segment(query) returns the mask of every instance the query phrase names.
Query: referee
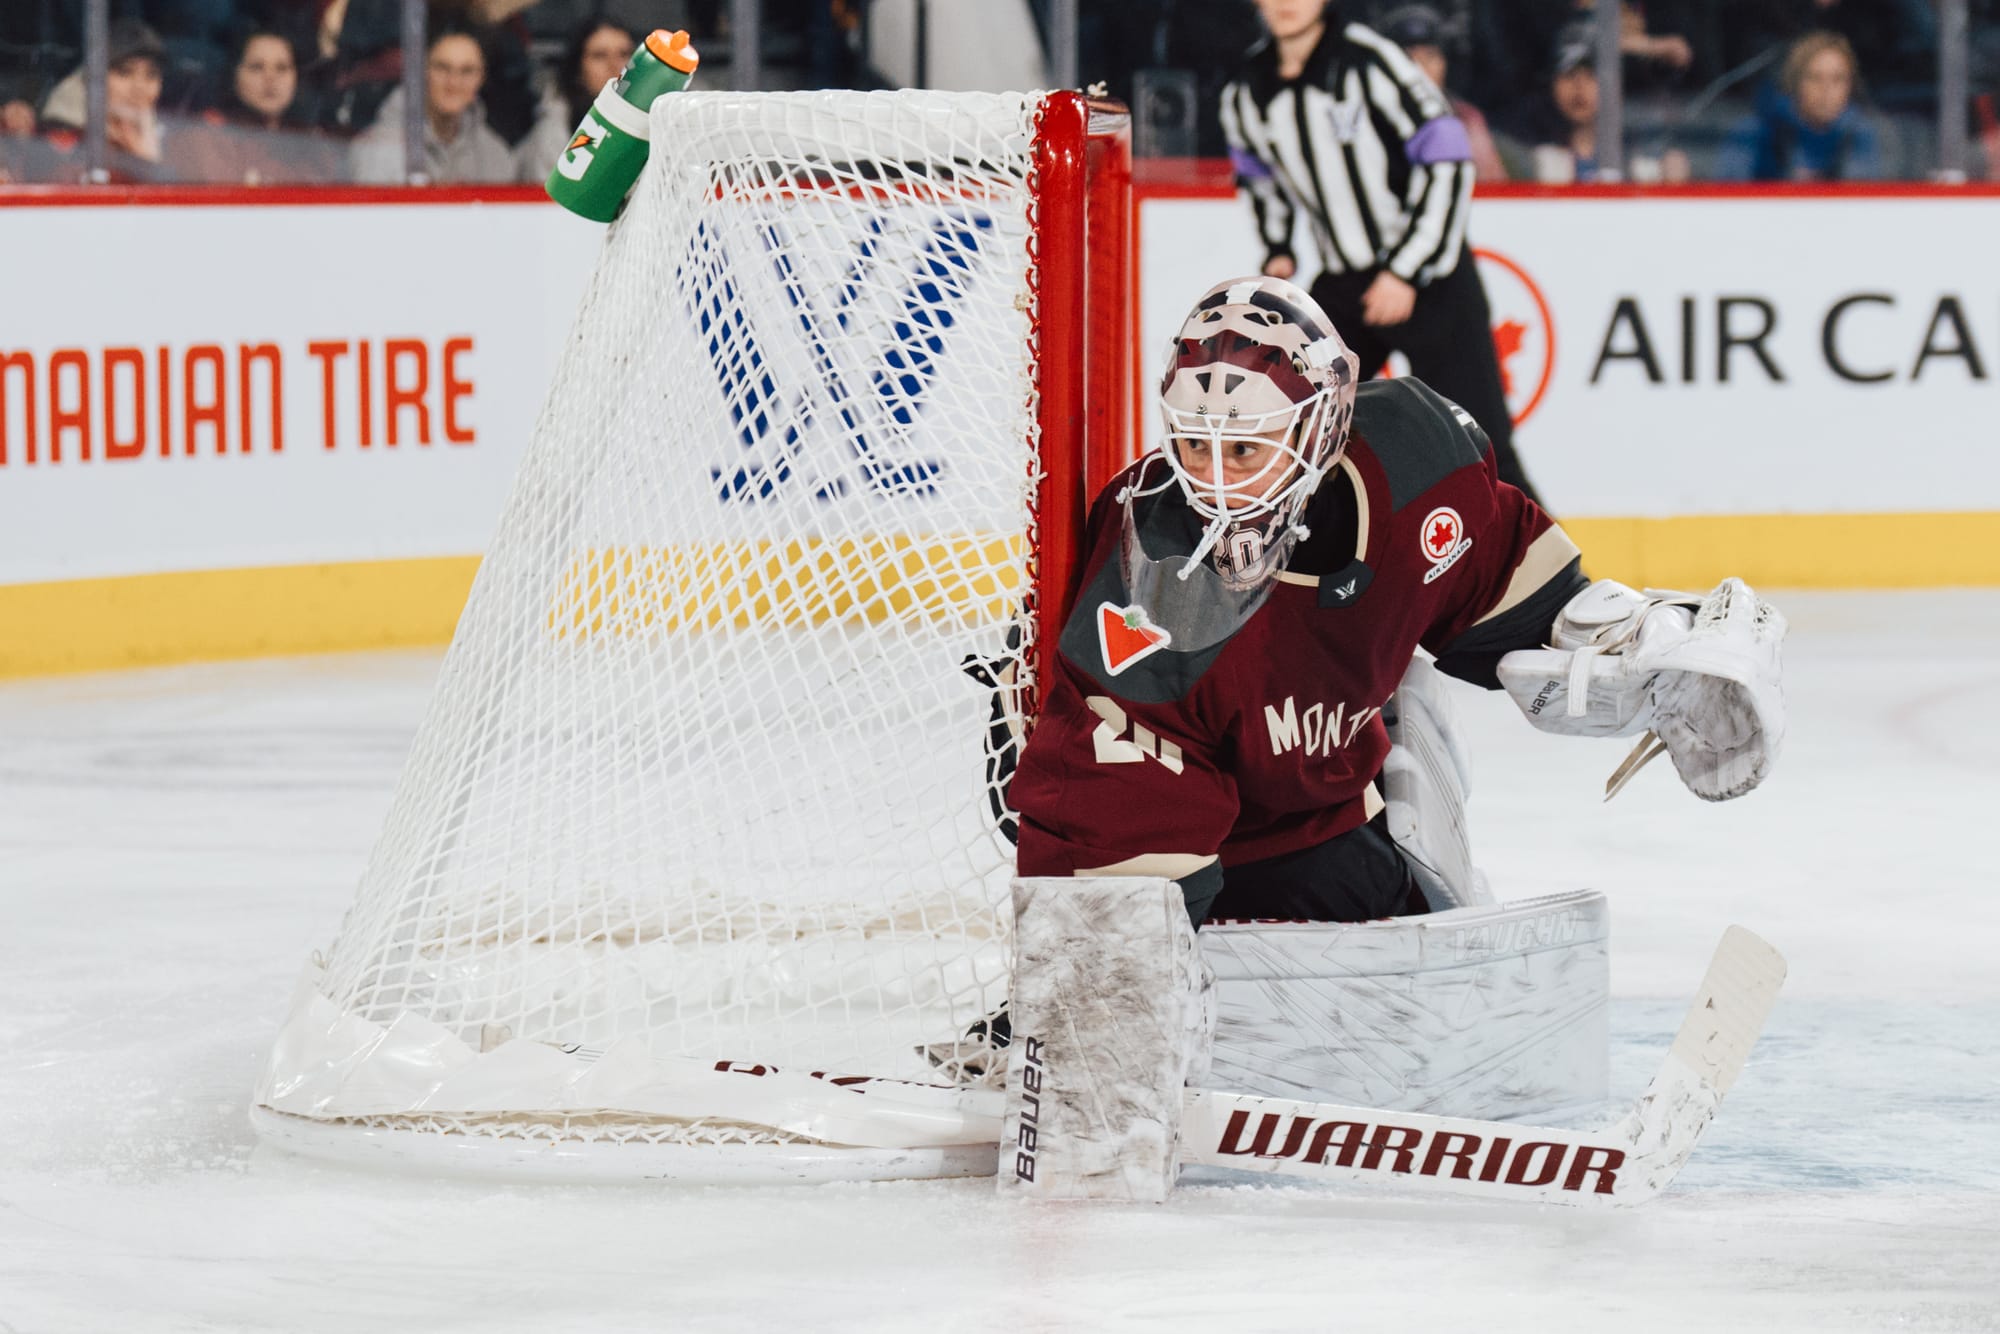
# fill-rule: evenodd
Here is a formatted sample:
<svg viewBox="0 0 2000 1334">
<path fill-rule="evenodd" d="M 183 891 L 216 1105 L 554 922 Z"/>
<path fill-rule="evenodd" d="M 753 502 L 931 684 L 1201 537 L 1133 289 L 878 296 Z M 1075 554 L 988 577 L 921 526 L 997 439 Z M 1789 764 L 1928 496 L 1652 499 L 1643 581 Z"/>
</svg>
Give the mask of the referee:
<svg viewBox="0 0 2000 1334">
<path fill-rule="evenodd" d="M 1341 24 L 1337 0 L 1256 0 L 1271 37 L 1250 50 L 1240 73 L 1222 92 L 1221 119 L 1240 187 L 1248 194 L 1266 253 L 1265 274 L 1291 279 L 1298 268 L 1291 246 L 1296 215 L 1304 213 L 1324 267 L 1309 289 L 1359 358 L 1362 379 L 1378 373 L 1391 351 L 1403 351 L 1415 376 L 1471 413 L 1491 439 L 1500 478 L 1537 499 L 1515 456 L 1487 299 L 1465 236 L 1474 178 L 1467 133 L 1442 94 L 1397 45 L 1358 23 Z"/>
</svg>

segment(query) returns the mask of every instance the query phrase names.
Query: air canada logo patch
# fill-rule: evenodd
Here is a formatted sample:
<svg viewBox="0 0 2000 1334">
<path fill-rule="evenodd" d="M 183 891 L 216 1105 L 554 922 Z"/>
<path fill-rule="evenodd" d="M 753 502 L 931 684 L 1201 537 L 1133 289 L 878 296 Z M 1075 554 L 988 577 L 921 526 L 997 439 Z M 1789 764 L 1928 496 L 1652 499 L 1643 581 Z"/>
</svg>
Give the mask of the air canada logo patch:
<svg viewBox="0 0 2000 1334">
<path fill-rule="evenodd" d="M 1456 510 L 1445 505 L 1432 510 L 1425 518 L 1418 533 L 1424 557 L 1432 565 L 1422 579 L 1425 584 L 1431 583 L 1452 567 L 1471 548 L 1472 540 L 1465 533 L 1462 518 Z"/>
<path fill-rule="evenodd" d="M 1141 606 L 1120 608 L 1107 601 L 1100 604 L 1097 614 L 1098 637 L 1107 674 L 1115 677 L 1137 662 L 1170 645 L 1171 637 L 1168 631 L 1152 623 Z"/>
</svg>

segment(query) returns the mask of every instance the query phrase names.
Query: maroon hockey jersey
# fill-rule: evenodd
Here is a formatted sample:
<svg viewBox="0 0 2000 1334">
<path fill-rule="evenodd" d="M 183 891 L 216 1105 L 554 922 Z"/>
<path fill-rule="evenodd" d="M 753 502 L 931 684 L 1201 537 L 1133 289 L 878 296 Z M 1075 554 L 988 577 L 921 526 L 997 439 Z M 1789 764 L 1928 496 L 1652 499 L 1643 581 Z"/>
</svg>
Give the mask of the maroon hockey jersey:
<svg viewBox="0 0 2000 1334">
<path fill-rule="evenodd" d="M 1066 875 L 1107 869 L 1180 878 L 1218 860 L 1226 867 L 1308 848 L 1362 824 L 1381 808 L 1375 780 L 1390 746 L 1381 711 L 1420 644 L 1438 656 L 1440 668 L 1491 687 L 1501 653 L 1542 644 L 1561 605 L 1584 585 L 1575 547 L 1523 493 L 1498 481 L 1487 438 L 1467 414 L 1414 379 L 1404 378 L 1361 385 L 1346 455 L 1307 505 L 1311 534 L 1263 605 L 1225 642 L 1192 654 L 1157 645 L 1120 615 L 1129 605 L 1118 557 L 1124 516 L 1114 497 L 1130 471 L 1107 487 L 1090 512 L 1083 586 L 1049 667 L 1044 705 L 1012 779 L 1011 803 L 1021 816 L 1018 865 L 1022 875 Z M 1148 502 L 1187 508 L 1176 486 Z M 1201 522 L 1188 510 L 1185 527 L 1191 545 Z"/>
</svg>

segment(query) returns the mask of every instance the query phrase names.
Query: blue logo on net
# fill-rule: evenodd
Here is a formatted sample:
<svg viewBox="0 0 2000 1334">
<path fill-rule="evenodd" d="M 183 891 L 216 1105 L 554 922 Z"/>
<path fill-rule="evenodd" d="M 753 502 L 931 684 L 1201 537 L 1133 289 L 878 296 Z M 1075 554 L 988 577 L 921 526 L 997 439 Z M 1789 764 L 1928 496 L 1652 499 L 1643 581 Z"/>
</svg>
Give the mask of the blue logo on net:
<svg viewBox="0 0 2000 1334">
<path fill-rule="evenodd" d="M 696 317 L 746 459 L 735 468 L 710 467 L 718 498 L 725 503 L 766 501 L 809 485 L 816 500 L 835 500 L 855 493 L 923 497 L 934 494 L 947 465 L 941 458 L 912 457 L 914 430 L 940 374 L 946 344 L 972 282 L 981 246 L 993 242 L 993 218 L 967 209 L 932 212 L 921 244 L 899 261 L 883 254 L 886 242 L 906 236 L 911 220 L 894 210 L 871 218 L 853 239 L 854 252 L 841 284 L 829 293 L 812 291 L 793 262 L 794 245 L 780 218 L 766 218 L 758 227 L 766 261 L 772 265 L 810 361 L 818 393 L 781 384 L 754 333 L 722 240 L 704 223 L 697 228 L 691 268 L 719 276 L 697 300 Z M 862 333 L 862 295 L 891 282 L 897 287 L 892 316 L 865 357 L 844 359 L 835 353 Z M 806 429 L 830 410 L 846 455 L 845 467 L 805 466 Z"/>
</svg>

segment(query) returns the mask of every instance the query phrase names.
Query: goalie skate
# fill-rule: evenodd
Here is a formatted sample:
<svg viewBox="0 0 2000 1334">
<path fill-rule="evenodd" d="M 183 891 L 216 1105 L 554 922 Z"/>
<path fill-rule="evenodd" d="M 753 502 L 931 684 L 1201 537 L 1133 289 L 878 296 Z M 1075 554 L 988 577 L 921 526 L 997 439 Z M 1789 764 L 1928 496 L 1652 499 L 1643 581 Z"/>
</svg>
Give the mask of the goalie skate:
<svg viewBox="0 0 2000 1334">
<path fill-rule="evenodd" d="M 1006 1067 L 1006 1051 L 1011 1043 L 1011 1023 L 1008 1011 L 1003 1008 L 977 1021 L 960 1037 L 952 1041 L 919 1046 L 916 1051 L 955 1085 L 998 1089 Z"/>
</svg>

